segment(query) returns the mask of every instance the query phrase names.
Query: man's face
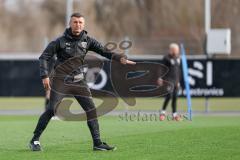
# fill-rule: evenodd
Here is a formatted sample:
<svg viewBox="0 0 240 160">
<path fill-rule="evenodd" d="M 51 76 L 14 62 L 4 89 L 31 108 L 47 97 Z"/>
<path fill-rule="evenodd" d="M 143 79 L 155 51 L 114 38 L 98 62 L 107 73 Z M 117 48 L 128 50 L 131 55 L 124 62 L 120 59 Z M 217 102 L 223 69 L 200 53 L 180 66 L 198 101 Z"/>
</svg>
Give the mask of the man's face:
<svg viewBox="0 0 240 160">
<path fill-rule="evenodd" d="M 179 57 L 179 47 L 174 47 L 170 48 L 170 55 L 174 57 Z"/>
<path fill-rule="evenodd" d="M 72 30 L 73 35 L 80 35 L 81 31 L 84 29 L 85 23 L 85 19 L 82 17 L 72 17 L 70 21 L 70 27 Z"/>
</svg>

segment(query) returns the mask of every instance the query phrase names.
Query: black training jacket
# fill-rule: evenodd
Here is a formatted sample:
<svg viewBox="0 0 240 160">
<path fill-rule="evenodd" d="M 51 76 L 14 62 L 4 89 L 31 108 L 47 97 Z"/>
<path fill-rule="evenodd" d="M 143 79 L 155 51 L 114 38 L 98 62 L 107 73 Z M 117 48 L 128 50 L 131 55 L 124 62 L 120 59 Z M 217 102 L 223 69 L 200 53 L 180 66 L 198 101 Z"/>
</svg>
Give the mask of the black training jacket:
<svg viewBox="0 0 240 160">
<path fill-rule="evenodd" d="M 102 46 L 98 41 L 93 38 L 92 38 L 87 35 L 87 31 L 83 30 L 80 34 L 81 35 L 77 36 L 72 35 L 71 29 L 67 28 L 62 36 L 51 42 L 49 44 L 43 52 L 39 58 L 40 66 L 40 75 L 42 79 L 48 77 L 49 77 L 50 72 L 49 68 L 51 61 L 52 57 L 55 56 L 57 57 L 57 62 L 56 60 L 55 66 L 61 64 L 70 58 L 77 56 L 82 58 L 84 60 L 85 57 L 88 51 L 93 51 L 109 59 L 113 59 L 119 61 L 121 57 L 126 57 L 123 55 L 117 54 L 108 50 L 108 49 Z"/>
<path fill-rule="evenodd" d="M 168 54 L 169 55 L 165 55 L 163 59 L 163 63 L 167 68 L 168 66 L 169 72 L 168 70 L 167 74 L 162 78 L 169 81 L 173 83 L 175 84 L 173 85 L 178 85 L 179 81 L 180 83 L 181 75 L 181 62 L 180 58 L 176 58 L 171 56 Z"/>
</svg>

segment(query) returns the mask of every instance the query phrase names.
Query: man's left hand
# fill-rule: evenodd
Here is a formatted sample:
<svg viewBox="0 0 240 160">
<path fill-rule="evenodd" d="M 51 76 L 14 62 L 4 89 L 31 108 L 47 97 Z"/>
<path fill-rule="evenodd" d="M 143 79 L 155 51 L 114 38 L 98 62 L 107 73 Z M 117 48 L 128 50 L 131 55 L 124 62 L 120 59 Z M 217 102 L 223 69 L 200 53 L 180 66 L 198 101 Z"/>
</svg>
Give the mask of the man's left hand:
<svg viewBox="0 0 240 160">
<path fill-rule="evenodd" d="M 125 65 L 129 65 L 127 64 L 131 65 L 135 65 L 136 63 L 136 62 L 129 60 L 123 57 L 120 59 L 120 62 Z"/>
</svg>

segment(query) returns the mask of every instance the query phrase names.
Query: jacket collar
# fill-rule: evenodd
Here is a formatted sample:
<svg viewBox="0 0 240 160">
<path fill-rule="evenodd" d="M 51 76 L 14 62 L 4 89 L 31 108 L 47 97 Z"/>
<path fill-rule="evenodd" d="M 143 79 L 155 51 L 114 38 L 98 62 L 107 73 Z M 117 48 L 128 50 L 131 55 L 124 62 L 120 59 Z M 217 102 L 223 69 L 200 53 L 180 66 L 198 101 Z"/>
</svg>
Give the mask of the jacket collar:
<svg viewBox="0 0 240 160">
<path fill-rule="evenodd" d="M 87 33 L 88 32 L 84 30 L 82 31 L 81 32 L 79 36 L 76 36 L 72 34 L 71 28 L 67 28 L 64 33 L 64 36 L 69 39 L 74 40 L 79 40 L 85 37 L 86 37 Z"/>
</svg>

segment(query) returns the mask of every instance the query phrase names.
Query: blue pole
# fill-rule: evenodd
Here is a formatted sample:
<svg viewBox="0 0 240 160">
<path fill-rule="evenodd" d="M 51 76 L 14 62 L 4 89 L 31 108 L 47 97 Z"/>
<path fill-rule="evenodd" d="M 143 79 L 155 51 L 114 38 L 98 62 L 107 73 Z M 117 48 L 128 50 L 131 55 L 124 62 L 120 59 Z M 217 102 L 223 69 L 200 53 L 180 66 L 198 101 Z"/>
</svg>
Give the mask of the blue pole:
<svg viewBox="0 0 240 160">
<path fill-rule="evenodd" d="M 191 106 L 192 108 L 191 100 L 190 87 L 188 77 L 188 67 L 186 55 L 185 49 L 183 44 L 180 45 L 181 49 L 181 51 L 182 57 L 181 55 L 182 61 L 182 63 L 183 75 L 185 87 L 187 99 L 188 112 L 188 116 L 189 120 L 192 120 L 192 110 Z"/>
</svg>

